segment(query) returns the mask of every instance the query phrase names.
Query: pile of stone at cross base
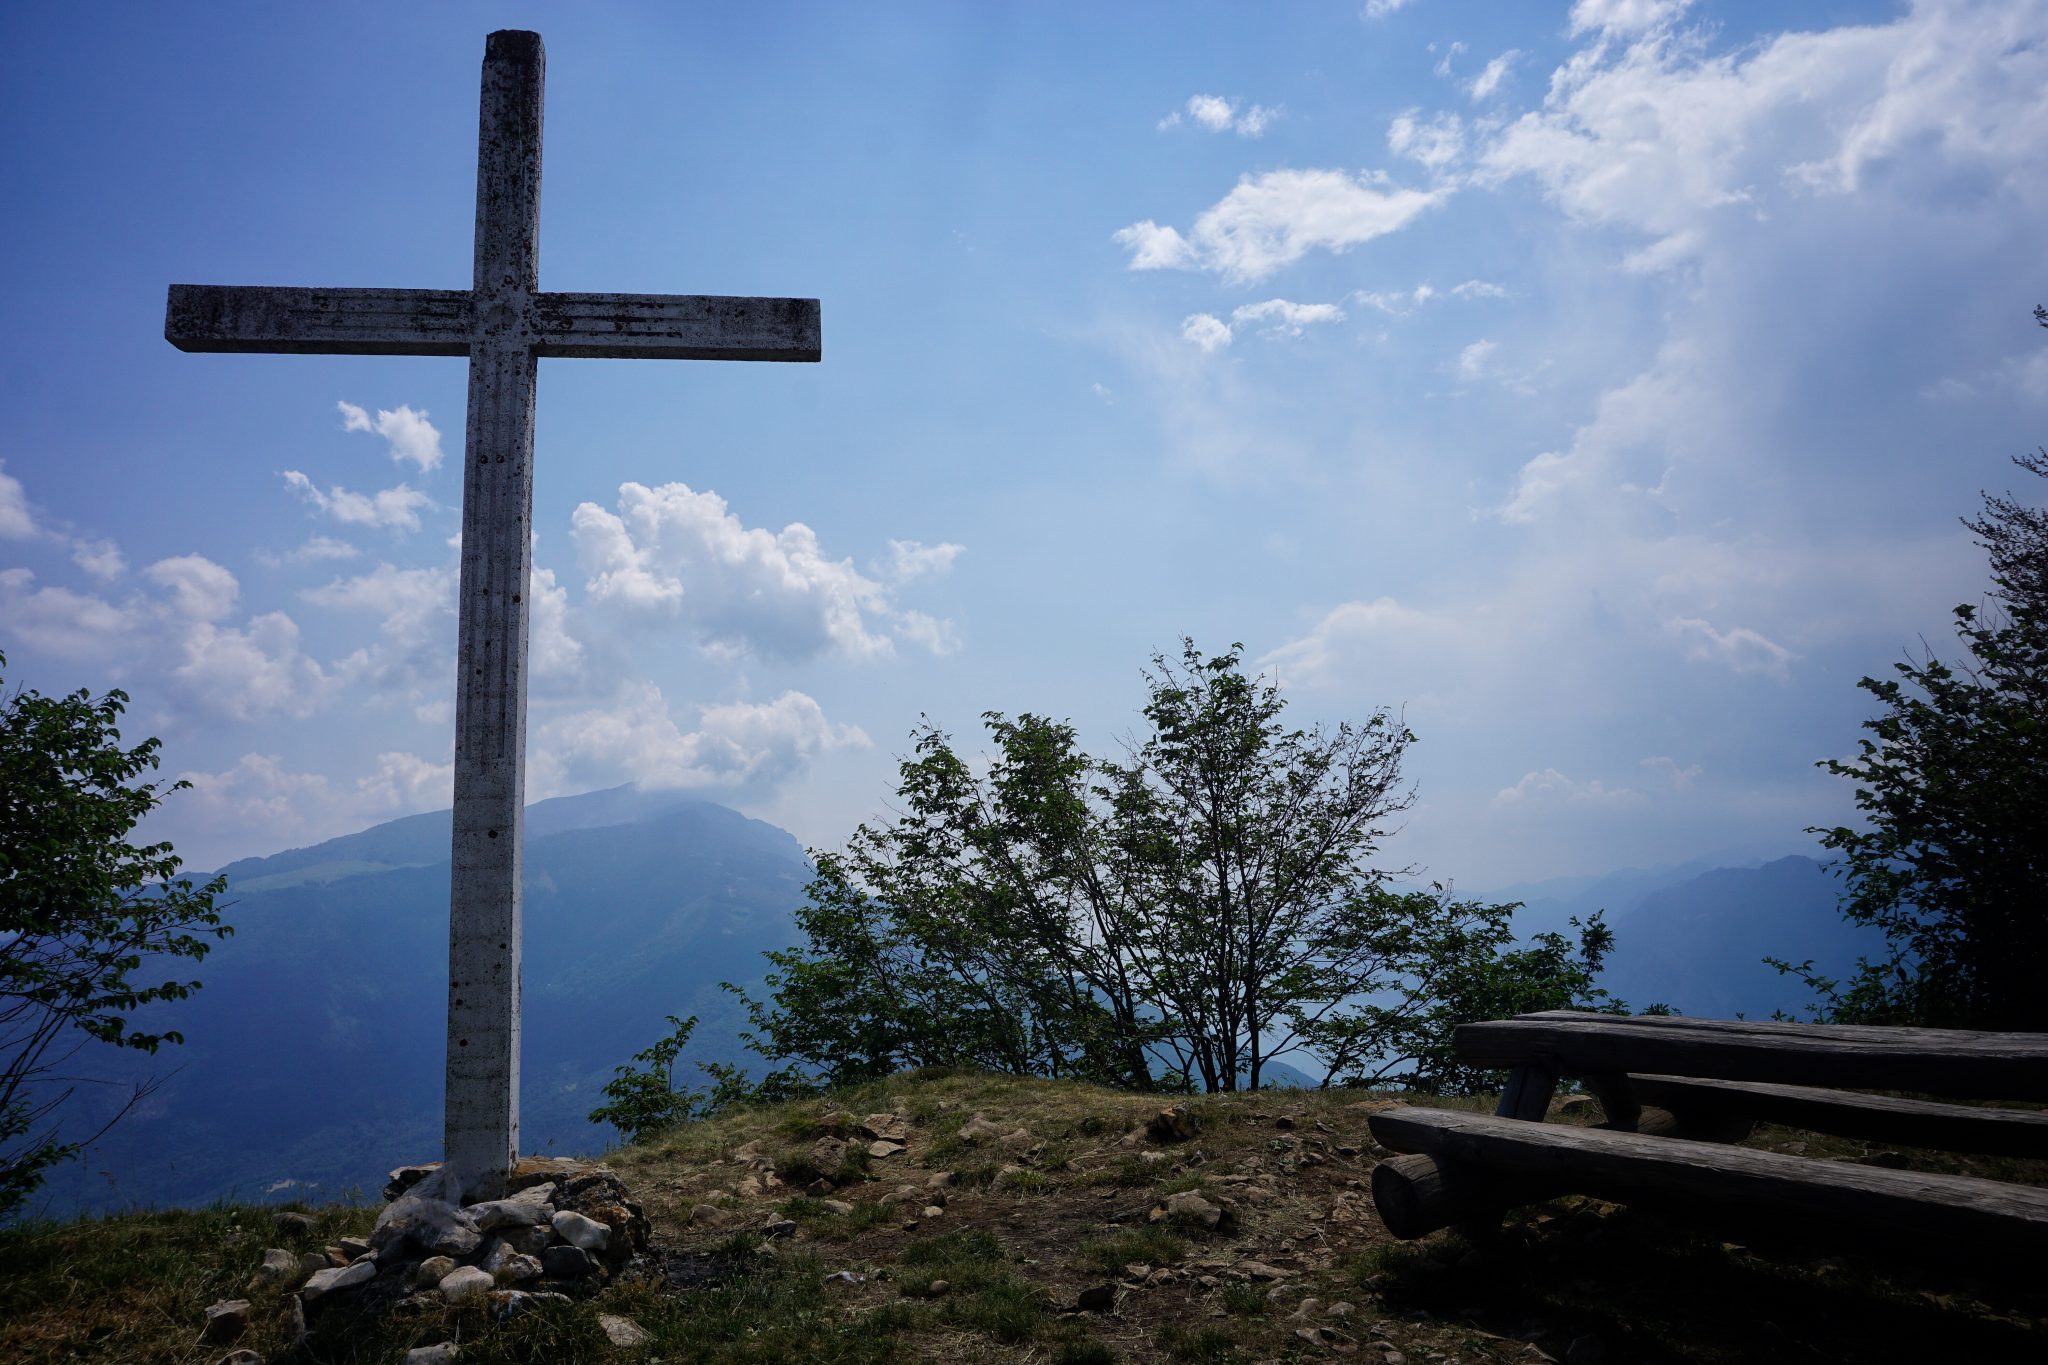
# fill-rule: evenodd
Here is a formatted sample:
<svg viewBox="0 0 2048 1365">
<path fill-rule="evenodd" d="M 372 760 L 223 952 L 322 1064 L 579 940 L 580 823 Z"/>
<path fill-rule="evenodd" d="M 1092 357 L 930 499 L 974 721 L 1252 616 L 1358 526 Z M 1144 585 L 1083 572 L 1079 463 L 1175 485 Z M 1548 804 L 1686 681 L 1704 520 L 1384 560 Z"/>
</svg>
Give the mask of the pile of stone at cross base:
<svg viewBox="0 0 2048 1365">
<path fill-rule="evenodd" d="M 592 1295 L 647 1249 L 650 1228 L 641 1206 L 629 1198 L 620 1177 L 602 1164 L 530 1156 L 515 1163 L 500 1199 L 462 1206 L 448 1198 L 453 1178 L 438 1163 L 398 1168 L 383 1191 L 389 1202 L 367 1239 L 345 1238 L 325 1251 L 297 1255 L 281 1248 L 270 1249 L 250 1286 L 251 1292 L 305 1278 L 287 1308 L 293 1317 L 315 1316 L 333 1303 L 350 1303 L 359 1310 L 436 1306 L 484 1297 L 501 1321 L 549 1299 Z M 208 1308 L 206 1340 L 231 1342 L 248 1320 L 249 1302 L 237 1299 Z M 281 1229 L 291 1219 L 309 1230 L 308 1215 L 278 1214 Z"/>
</svg>

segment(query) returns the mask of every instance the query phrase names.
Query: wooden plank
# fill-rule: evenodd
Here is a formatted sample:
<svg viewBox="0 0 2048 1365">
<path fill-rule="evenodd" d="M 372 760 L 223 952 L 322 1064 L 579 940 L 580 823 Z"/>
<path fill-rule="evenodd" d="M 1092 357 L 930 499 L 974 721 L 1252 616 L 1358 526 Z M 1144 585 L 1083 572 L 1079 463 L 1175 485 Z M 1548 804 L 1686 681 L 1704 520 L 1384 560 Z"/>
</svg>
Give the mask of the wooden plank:
<svg viewBox="0 0 2048 1365">
<path fill-rule="evenodd" d="M 1835 1088 L 1902 1090 L 1958 1098 L 2048 1101 L 2048 1035 L 1883 1028 L 1610 1015 L 1570 1011 L 1548 1011 L 1505 1020 L 1460 1025 L 1454 1042 L 1462 1061 L 1485 1067 L 1547 1066 L 1569 1075 L 1609 1072 L 1669 1074 Z"/>
<path fill-rule="evenodd" d="M 1538 1201 L 1571 1192 L 1622 1202 L 1649 1200 L 1703 1212 L 1721 1208 L 1766 1212 L 1780 1221 L 1820 1220 L 1873 1236 L 1924 1239 L 1928 1244 L 2048 1254 L 2048 1189 L 1957 1176 L 1874 1168 L 1691 1141 L 1552 1124 L 1534 1124 L 1462 1112 L 1401 1108 L 1374 1113 L 1369 1121 L 1374 1138 L 1397 1151 L 1428 1154 L 1438 1167 L 1427 1182 L 1387 1162 L 1374 1171 L 1374 1195 L 1389 1229 L 1410 1237 L 1466 1219 L 1470 1211 Z"/>
<path fill-rule="evenodd" d="M 1520 1066 L 1512 1070 L 1496 1111 L 1499 1117 L 1541 1122 L 1546 1114 L 1560 1078 L 1554 1070 L 1536 1066 Z"/>
<path fill-rule="evenodd" d="M 188 352 L 467 356 L 472 328 L 469 290 L 438 290 L 179 285 L 169 287 L 164 335 L 175 347 Z"/>
<path fill-rule="evenodd" d="M 2048 1158 L 2048 1112 L 1980 1108 L 1806 1087 L 1661 1075 L 1635 1075 L 1630 1078 L 1635 1093 L 1644 1101 L 1670 1110 L 1685 1118 L 1736 1115 L 1834 1135 L 1954 1151 L 2032 1158 Z"/>
<path fill-rule="evenodd" d="M 539 354 L 550 357 L 745 360 L 816 362 L 821 356 L 820 305 L 817 299 L 722 296 L 548 292 L 533 299 L 533 329 Z"/>
</svg>

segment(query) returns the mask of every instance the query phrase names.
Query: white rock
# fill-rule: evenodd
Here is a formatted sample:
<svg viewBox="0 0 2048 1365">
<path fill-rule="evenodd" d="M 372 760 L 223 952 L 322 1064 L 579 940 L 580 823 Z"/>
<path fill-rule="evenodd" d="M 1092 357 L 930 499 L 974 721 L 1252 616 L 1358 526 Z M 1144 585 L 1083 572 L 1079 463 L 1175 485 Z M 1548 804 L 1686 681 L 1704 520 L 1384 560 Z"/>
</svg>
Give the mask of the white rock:
<svg viewBox="0 0 2048 1365">
<path fill-rule="evenodd" d="M 452 1365 L 459 1357 L 459 1345 L 452 1341 L 410 1349 L 403 1359 L 404 1365 Z"/>
<path fill-rule="evenodd" d="M 489 1291 L 495 1284 L 494 1278 L 488 1273 L 476 1267 L 465 1266 L 458 1268 L 442 1278 L 438 1285 L 439 1292 L 449 1303 L 457 1303 Z"/>
<path fill-rule="evenodd" d="M 631 1320 L 618 1315 L 601 1313 L 597 1316 L 599 1325 L 614 1346 L 624 1350 L 644 1345 L 653 1340 L 652 1334 Z"/>
<path fill-rule="evenodd" d="M 554 1233 L 564 1241 L 583 1250 L 594 1253 L 603 1253 L 608 1246 L 610 1230 L 607 1226 L 572 1210 L 563 1210 L 554 1214 L 551 1223 Z"/>
<path fill-rule="evenodd" d="M 363 1261 L 340 1267 L 330 1267 L 313 1274 L 302 1289 L 301 1296 L 308 1303 L 330 1292 L 348 1289 L 375 1279 L 377 1268 L 373 1262 Z"/>
</svg>

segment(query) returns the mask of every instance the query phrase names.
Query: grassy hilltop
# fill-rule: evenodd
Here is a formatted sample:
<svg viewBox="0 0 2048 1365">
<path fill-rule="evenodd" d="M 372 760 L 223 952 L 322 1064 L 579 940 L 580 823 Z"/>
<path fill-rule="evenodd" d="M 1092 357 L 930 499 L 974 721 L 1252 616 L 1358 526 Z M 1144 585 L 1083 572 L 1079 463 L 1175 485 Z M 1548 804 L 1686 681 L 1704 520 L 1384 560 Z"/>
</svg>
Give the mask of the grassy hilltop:
<svg viewBox="0 0 2048 1365">
<path fill-rule="evenodd" d="M 659 1274 L 616 1284 L 594 1302 L 551 1305 L 499 1326 L 480 1304 L 367 1320 L 342 1303 L 319 1304 L 308 1340 L 293 1350 L 281 1335 L 279 1290 L 246 1290 L 266 1246 L 303 1250 L 370 1229 L 375 1203 L 318 1208 L 314 1237 L 281 1242 L 270 1209 L 224 1207 L 22 1227 L 0 1234 L 0 1361 L 220 1362 L 231 1346 L 197 1344 L 204 1307 L 226 1297 L 255 1301 L 246 1347 L 268 1362 L 397 1362 L 410 1347 L 458 1339 L 463 1361 L 884 1362 L 902 1361 L 1235 1362 L 1352 1359 L 1384 1365 L 1460 1362 L 1713 1362 L 2039 1359 L 2048 1354 L 2048 1292 L 2031 1266 L 1997 1282 L 1976 1279 L 1939 1246 L 1911 1264 L 1785 1233 L 1733 1243 L 1725 1231 L 1577 1198 L 1523 1211 L 1496 1246 L 1477 1251 L 1449 1234 L 1398 1245 L 1378 1223 L 1367 1188 L 1375 1155 L 1366 1120 L 1386 1096 L 1290 1091 L 1198 1097 L 1187 1103 L 1190 1137 L 1164 1142 L 1142 1131 L 1164 1100 L 1066 1083 L 924 1071 L 798 1103 L 747 1110 L 685 1127 L 610 1158 L 653 1219 Z M 835 1170 L 819 1170 L 831 1113 L 903 1115 L 905 1150 L 877 1159 L 857 1137 Z M 2048 1167 L 1905 1151 L 1913 1165 L 2048 1183 Z M 1846 1159 L 1870 1155 L 1863 1145 L 1762 1127 L 1752 1144 Z M 598 1314 L 626 1316 L 653 1336 L 636 1348 L 613 1347 Z M 839 1177 L 829 1196 L 802 1193 L 819 1176 Z M 954 1176 L 935 1215 L 932 1176 Z M 1178 1213 L 1151 1216 L 1174 1195 L 1191 1192 Z"/>
</svg>

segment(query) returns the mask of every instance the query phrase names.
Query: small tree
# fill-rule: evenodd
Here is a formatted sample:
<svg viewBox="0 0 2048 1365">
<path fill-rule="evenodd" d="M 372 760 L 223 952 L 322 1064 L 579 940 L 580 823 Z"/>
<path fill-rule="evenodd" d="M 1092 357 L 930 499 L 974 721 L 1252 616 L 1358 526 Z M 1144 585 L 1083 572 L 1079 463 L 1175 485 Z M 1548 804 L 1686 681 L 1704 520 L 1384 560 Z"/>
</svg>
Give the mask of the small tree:
<svg viewBox="0 0 2048 1365">
<path fill-rule="evenodd" d="M 216 899 L 225 888 L 219 877 L 200 887 L 176 876 L 181 864 L 168 843 L 133 846 L 127 836 L 168 792 L 190 785 L 139 782 L 138 777 L 159 765 L 157 739 L 123 749 L 117 725 L 128 697 L 117 689 L 96 700 L 83 690 L 57 699 L 20 689 L 0 702 L 0 1217 L 18 1208 L 50 1169 L 102 1134 L 152 1086 L 132 1090 L 126 1105 L 88 1137 L 64 1140 L 57 1116 L 78 1082 L 60 1071 L 86 1040 L 149 1052 L 184 1039 L 175 1029 L 156 1032 L 131 1027 L 129 1016 L 143 1005 L 184 998 L 200 983 L 174 979 L 136 985 L 130 974 L 166 959 L 200 959 L 232 929 L 221 924 Z"/>
<path fill-rule="evenodd" d="M 1808 964 L 1774 964 L 1802 976 L 1822 994 L 1825 1013 L 1837 1021 L 2048 1031 L 2048 996 L 2040 986 L 2048 965 L 2048 657 L 2048 512 L 1986 494 L 1984 515 L 1966 522 L 1989 554 L 1994 587 L 1989 611 L 1961 604 L 1953 614 L 1968 660 L 1954 667 L 1931 654 L 1894 665 L 1895 679 L 1864 678 L 1858 684 L 1884 705 L 1854 761 L 1824 760 L 1819 766 L 1857 782 L 1856 802 L 1866 826 L 1815 829 L 1823 845 L 1840 853 L 1844 916 L 1883 931 L 1890 949 L 1883 962 L 1862 961 L 1846 983 L 1818 976 Z M 2022 469 L 2048 478 L 2048 453 L 2015 459 Z"/>
<path fill-rule="evenodd" d="M 1160 1084 L 1227 1090 L 1258 1086 L 1275 1057 L 1316 1057 L 1325 1082 L 1414 1055 L 1441 982 L 1500 953 L 1508 907 L 1486 907 L 1441 892 L 1395 894 L 1371 862 L 1389 819 L 1409 805 L 1399 766 L 1413 735 L 1388 712 L 1333 728 L 1289 729 L 1276 684 L 1244 674 L 1238 647 L 1210 658 L 1185 641 L 1177 662 L 1156 655 L 1147 673 L 1149 734 L 1114 762 L 1080 752 L 1071 726 L 1033 715 L 984 717 L 994 753 L 982 774 L 929 722 L 915 733 L 915 753 L 901 765 L 897 818 L 858 829 L 842 853 L 822 855 L 799 920 L 807 945 L 771 955 L 768 1000 L 747 1000 L 757 1048 L 831 1084 L 871 1079 L 908 1066 L 941 1064 L 1082 1079 L 1141 1089 Z"/>
</svg>

